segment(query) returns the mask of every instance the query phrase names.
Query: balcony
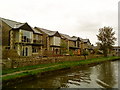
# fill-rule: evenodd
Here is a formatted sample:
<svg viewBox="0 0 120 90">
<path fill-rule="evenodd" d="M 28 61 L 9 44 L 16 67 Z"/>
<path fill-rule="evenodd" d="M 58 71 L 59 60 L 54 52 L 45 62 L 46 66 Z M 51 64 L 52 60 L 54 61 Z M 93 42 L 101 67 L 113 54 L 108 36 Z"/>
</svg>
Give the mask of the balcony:
<svg viewBox="0 0 120 90">
<path fill-rule="evenodd" d="M 21 40 L 19 41 L 20 40 L 15 40 L 15 43 L 18 44 L 32 44 L 32 39 L 25 37 L 27 36 L 22 36 Z"/>
<path fill-rule="evenodd" d="M 33 44 L 43 44 L 43 40 L 33 40 Z"/>
<path fill-rule="evenodd" d="M 25 37 L 27 36 L 22 36 L 22 38 L 21 42 L 27 43 L 31 43 L 32 41 L 32 39 Z"/>
</svg>

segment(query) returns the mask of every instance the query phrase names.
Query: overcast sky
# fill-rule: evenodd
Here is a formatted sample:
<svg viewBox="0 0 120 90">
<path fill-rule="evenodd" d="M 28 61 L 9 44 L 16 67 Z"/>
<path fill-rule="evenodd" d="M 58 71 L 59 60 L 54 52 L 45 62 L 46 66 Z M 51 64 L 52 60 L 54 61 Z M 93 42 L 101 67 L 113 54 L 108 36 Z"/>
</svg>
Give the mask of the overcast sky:
<svg viewBox="0 0 120 90">
<path fill-rule="evenodd" d="M 26 22 L 33 27 L 35 26 L 51 30 L 56 31 L 67 34 L 71 36 L 77 36 L 83 38 L 89 38 L 92 44 L 96 45 L 95 44 L 97 41 L 96 33 L 97 35 L 98 33 L 99 28 L 106 26 L 108 26 L 113 27 L 113 28 L 116 33 L 116 35 L 114 36 L 119 37 L 117 36 L 118 26 L 118 1 L 120 0 L 1 0 L 0 3 L 0 17 L 17 21 L 22 22 Z M 117 46 L 117 41 L 116 44 Z"/>
</svg>

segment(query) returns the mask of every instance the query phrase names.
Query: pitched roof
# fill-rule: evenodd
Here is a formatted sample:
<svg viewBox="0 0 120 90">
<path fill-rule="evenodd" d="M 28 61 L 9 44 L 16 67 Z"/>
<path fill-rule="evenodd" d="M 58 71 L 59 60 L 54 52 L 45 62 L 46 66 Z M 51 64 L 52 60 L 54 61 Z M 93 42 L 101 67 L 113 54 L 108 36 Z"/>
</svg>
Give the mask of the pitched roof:
<svg viewBox="0 0 120 90">
<path fill-rule="evenodd" d="M 23 24 L 15 24 L 13 28 L 18 28 L 22 27 L 25 23 L 21 23 Z"/>
<path fill-rule="evenodd" d="M 70 36 L 66 34 L 62 34 L 60 35 L 64 38 L 67 38 L 68 40 L 77 41 L 78 39 L 81 40 L 81 38 L 79 37 L 75 37 L 77 36 L 70 37 Z"/>
<path fill-rule="evenodd" d="M 0 19 L 7 24 L 12 28 L 16 27 L 14 26 L 17 25 L 15 26 L 20 26 L 24 24 L 22 23 L 11 20 L 2 18 Z"/>
<path fill-rule="evenodd" d="M 43 35 L 42 34 L 42 33 L 36 29 L 34 28 L 32 28 L 34 32 L 34 33 L 39 34 Z"/>
<path fill-rule="evenodd" d="M 71 37 L 69 35 L 65 34 L 61 34 L 62 38 L 67 38 L 65 39 L 71 40 Z"/>
<path fill-rule="evenodd" d="M 83 42 L 89 42 L 89 39 L 82 39 Z"/>
<path fill-rule="evenodd" d="M 55 34 L 59 31 L 53 31 L 41 28 L 37 27 L 34 28 L 37 28 L 43 32 L 49 35 L 50 36 L 56 35 Z"/>
<path fill-rule="evenodd" d="M 81 40 L 81 38 L 79 37 L 74 36 L 70 38 L 74 41 Z"/>
<path fill-rule="evenodd" d="M 31 26 L 30 25 L 29 26 L 27 22 L 25 23 L 17 22 L 12 20 L 1 18 L 0 19 L 8 25 L 13 29 L 20 29 L 18 28 L 25 29 L 31 31 L 33 31 Z"/>
</svg>

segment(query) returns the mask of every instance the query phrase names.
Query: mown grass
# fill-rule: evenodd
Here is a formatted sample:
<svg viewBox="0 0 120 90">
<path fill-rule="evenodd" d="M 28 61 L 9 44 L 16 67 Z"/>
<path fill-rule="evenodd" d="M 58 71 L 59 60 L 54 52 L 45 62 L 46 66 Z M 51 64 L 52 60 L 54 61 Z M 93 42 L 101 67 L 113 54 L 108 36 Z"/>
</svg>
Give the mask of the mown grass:
<svg viewBox="0 0 120 90">
<path fill-rule="evenodd" d="M 60 63 L 51 63 L 49 64 L 44 64 L 38 65 L 28 66 L 16 68 L 4 69 L 2 71 L 2 75 L 3 75 L 15 72 L 19 71 L 28 70 L 39 68 L 47 67 L 50 66 L 55 65 Z"/>
<path fill-rule="evenodd" d="M 20 77 L 26 76 L 29 75 L 35 75 L 42 72 L 51 71 L 60 69 L 65 68 L 71 67 L 79 65 L 83 65 L 87 64 L 96 63 L 104 61 L 112 60 L 116 59 L 120 59 L 120 57 L 117 57 L 114 56 L 110 57 L 106 57 L 96 58 L 83 60 L 77 61 L 67 61 L 58 63 L 46 64 L 41 65 L 29 66 L 19 68 L 13 69 L 4 70 L 4 72 L 3 70 L 4 74 L 12 73 L 18 71 L 29 70 L 33 69 L 32 71 L 28 71 L 17 74 L 11 75 L 6 76 L 2 77 L 2 80 L 6 80 L 13 79 Z M 41 68 L 43 69 L 38 69 L 37 68 Z M 34 70 L 35 69 L 37 69 L 38 70 Z"/>
</svg>

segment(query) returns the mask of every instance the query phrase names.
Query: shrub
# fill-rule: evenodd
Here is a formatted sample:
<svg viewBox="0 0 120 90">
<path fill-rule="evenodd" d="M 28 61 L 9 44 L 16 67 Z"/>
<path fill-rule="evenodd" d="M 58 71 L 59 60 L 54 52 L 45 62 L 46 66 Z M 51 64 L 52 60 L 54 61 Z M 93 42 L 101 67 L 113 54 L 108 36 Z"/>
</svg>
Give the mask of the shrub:
<svg viewBox="0 0 120 90">
<path fill-rule="evenodd" d="M 9 50 L 3 49 L 2 52 L 2 57 L 3 59 L 12 58 L 19 57 L 19 56 L 16 50 L 12 49 L 7 49 Z"/>
<path fill-rule="evenodd" d="M 72 50 L 70 50 L 69 53 L 70 56 L 74 56 L 74 54 Z"/>
<path fill-rule="evenodd" d="M 87 56 L 88 55 L 88 51 L 84 50 L 83 53 L 84 56 Z"/>
</svg>

